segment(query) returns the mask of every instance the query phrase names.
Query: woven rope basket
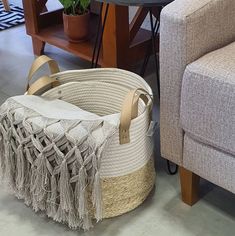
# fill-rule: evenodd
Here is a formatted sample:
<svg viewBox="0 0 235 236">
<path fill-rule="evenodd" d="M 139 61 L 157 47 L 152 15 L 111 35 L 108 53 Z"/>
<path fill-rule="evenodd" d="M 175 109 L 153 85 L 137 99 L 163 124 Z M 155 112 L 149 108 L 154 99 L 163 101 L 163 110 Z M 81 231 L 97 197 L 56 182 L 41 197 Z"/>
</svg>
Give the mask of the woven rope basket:
<svg viewBox="0 0 235 236">
<path fill-rule="evenodd" d="M 147 134 L 151 120 L 152 100 L 148 98 L 147 103 L 140 99 L 137 108 L 138 108 L 137 115 L 131 119 L 129 126 L 126 127 L 126 133 L 123 134 L 123 127 L 120 126 L 119 132 L 116 132 L 107 148 L 102 155 L 100 170 L 103 207 L 102 219 L 120 215 L 134 209 L 144 201 L 154 186 L 155 180 L 155 175 L 153 155 L 153 139 Z M 76 70 L 60 72 L 55 61 L 45 56 L 37 58 L 30 71 L 29 76 L 29 82 L 37 70 L 46 63 L 48 63 L 52 73 L 50 76 L 46 76 L 39 79 L 31 85 L 27 87 L 28 94 L 37 94 L 45 97 L 60 99 L 73 104 L 85 110 L 101 116 L 122 112 L 125 122 L 125 107 L 123 103 L 127 94 L 131 91 L 140 90 L 140 97 L 145 90 L 152 97 L 152 91 L 148 84 L 139 76 L 133 73 L 118 69 L 102 69 Z M 89 204 L 90 213 L 94 211 L 92 204 Z M 129 111 L 128 106 L 126 108 L 127 114 Z M 87 198 L 91 198 L 90 193 Z"/>
</svg>

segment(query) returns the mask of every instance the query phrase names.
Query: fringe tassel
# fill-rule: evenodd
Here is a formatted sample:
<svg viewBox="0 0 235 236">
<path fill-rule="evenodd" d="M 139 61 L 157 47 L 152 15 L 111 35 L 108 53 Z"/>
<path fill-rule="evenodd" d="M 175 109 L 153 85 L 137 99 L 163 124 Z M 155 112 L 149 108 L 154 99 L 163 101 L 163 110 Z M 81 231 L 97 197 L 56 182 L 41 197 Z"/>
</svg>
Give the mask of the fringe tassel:
<svg viewBox="0 0 235 236">
<path fill-rule="evenodd" d="M 79 217 L 82 221 L 82 226 L 84 230 L 88 230 L 93 227 L 89 214 L 87 207 L 87 197 L 86 184 L 87 174 L 85 170 L 84 166 L 81 166 L 79 170 L 79 207 L 78 209 L 79 213 Z"/>
<path fill-rule="evenodd" d="M 46 161 L 46 157 L 42 154 L 40 154 L 37 159 L 38 161 L 36 170 L 34 171 L 35 175 L 35 181 L 33 189 L 33 194 L 35 209 L 46 210 L 47 191 L 49 186 L 48 171 L 47 172 Z"/>
<path fill-rule="evenodd" d="M 103 213 L 102 210 L 103 208 L 102 203 L 102 196 L 100 178 L 100 171 L 99 173 L 100 167 L 100 160 L 102 151 L 104 146 L 102 146 L 97 150 L 96 155 L 93 156 L 92 160 L 93 168 L 95 172 L 95 174 L 93 182 L 92 197 L 92 202 L 93 206 L 95 209 L 95 217 L 98 223 L 102 218 Z"/>
<path fill-rule="evenodd" d="M 13 156 L 13 154 L 10 143 L 9 143 L 10 141 L 3 140 L 5 141 L 4 144 L 6 153 L 5 164 L 5 179 L 6 179 L 8 183 L 10 188 L 15 192 L 16 192 L 15 181 L 15 162 Z"/>
<path fill-rule="evenodd" d="M 79 228 L 81 225 L 81 223 L 77 214 L 75 210 L 76 209 L 72 209 L 72 211 L 71 209 L 68 215 L 68 224 L 70 228 L 75 229 Z"/>
<path fill-rule="evenodd" d="M 39 211 L 39 208 L 37 202 L 36 196 L 34 192 L 35 192 L 36 177 L 36 173 L 37 171 L 35 166 L 33 164 L 31 167 L 30 173 L 31 172 L 30 188 L 30 193 L 32 201 L 32 206 L 35 212 Z"/>
<path fill-rule="evenodd" d="M 62 209 L 61 205 L 59 205 L 58 209 L 56 213 L 56 214 L 53 219 L 58 222 L 65 223 L 69 222 L 68 221 L 68 213 Z"/>
<path fill-rule="evenodd" d="M 25 162 L 23 154 L 23 146 L 21 145 L 19 145 L 17 149 L 16 156 L 16 168 L 17 172 L 16 177 L 16 188 L 20 191 L 22 192 L 24 189 L 25 171 Z"/>
<path fill-rule="evenodd" d="M 4 179 L 5 173 L 5 157 L 6 155 L 4 145 L 4 141 L 3 134 L 4 133 L 0 133 L 0 151 L 1 155 L 0 162 L 0 178 L 3 179 Z M 0 132 L 2 132 L 1 130 L 3 128 L 1 124 L 0 125 L 1 128 L 0 130 Z"/>
<path fill-rule="evenodd" d="M 77 211 L 78 216 L 79 214 L 79 210 L 78 212 L 79 208 L 79 195 L 80 185 L 78 180 L 75 185 L 74 196 L 74 207 Z"/>
<path fill-rule="evenodd" d="M 100 178 L 100 174 L 98 170 L 95 175 L 94 184 L 93 183 L 92 200 L 93 205 L 95 208 L 95 217 L 98 223 L 101 219 L 102 221 L 102 196 L 101 189 Z"/>
<path fill-rule="evenodd" d="M 79 212 L 79 216 L 82 220 L 84 216 L 85 216 L 87 212 L 86 211 L 85 202 L 86 204 L 85 195 L 85 189 L 86 185 L 85 178 L 85 173 L 84 168 L 82 165 L 81 168 L 79 170 L 79 196 L 78 194 L 79 198 L 79 206 L 78 210 Z"/>
<path fill-rule="evenodd" d="M 57 202 L 58 193 L 57 190 L 57 184 L 55 175 L 52 175 L 51 178 L 51 189 L 50 189 L 51 191 L 49 196 L 51 197 L 48 199 L 47 206 L 47 212 L 48 216 L 53 218 L 56 214 L 58 209 Z"/>
<path fill-rule="evenodd" d="M 24 201 L 27 206 L 30 206 L 32 203 L 32 197 L 30 191 L 30 181 L 32 177 L 31 174 L 31 164 L 28 162 L 26 162 L 25 174 L 24 189 Z"/>
<path fill-rule="evenodd" d="M 63 161 L 61 165 L 60 178 L 60 203 L 61 209 L 67 212 L 71 211 L 73 209 L 72 196 L 72 191 L 70 183 L 70 176 L 67 165 L 66 160 L 63 160 Z"/>
</svg>

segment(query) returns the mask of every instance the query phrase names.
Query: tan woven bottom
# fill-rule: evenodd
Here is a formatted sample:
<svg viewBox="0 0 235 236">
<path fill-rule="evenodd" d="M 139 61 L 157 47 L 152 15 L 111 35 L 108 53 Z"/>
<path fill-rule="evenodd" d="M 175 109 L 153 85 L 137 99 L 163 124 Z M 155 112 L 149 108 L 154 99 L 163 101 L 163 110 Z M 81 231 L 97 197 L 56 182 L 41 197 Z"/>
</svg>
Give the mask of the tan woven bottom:
<svg viewBox="0 0 235 236">
<path fill-rule="evenodd" d="M 108 178 L 104 178 L 101 183 L 102 187 L 103 209 L 103 218 L 109 218 L 121 215 L 134 209 L 140 205 L 146 199 L 153 187 L 155 182 L 155 176 L 154 162 L 152 158 L 148 163 L 140 169 L 130 174 L 124 176 Z"/>
</svg>

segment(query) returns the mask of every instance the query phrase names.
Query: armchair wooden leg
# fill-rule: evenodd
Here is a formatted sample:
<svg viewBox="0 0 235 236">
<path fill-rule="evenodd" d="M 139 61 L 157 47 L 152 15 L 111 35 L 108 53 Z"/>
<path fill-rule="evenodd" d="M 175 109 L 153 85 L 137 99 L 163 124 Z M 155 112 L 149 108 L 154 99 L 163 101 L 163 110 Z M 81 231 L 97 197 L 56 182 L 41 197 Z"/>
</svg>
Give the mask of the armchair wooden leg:
<svg viewBox="0 0 235 236">
<path fill-rule="evenodd" d="M 4 7 L 6 11 L 10 11 L 11 10 L 9 5 L 8 0 L 2 0 Z"/>
<path fill-rule="evenodd" d="M 200 177 L 195 174 L 192 172 L 182 167 L 180 167 L 180 177 L 181 187 L 182 201 L 187 204 L 191 206 L 195 204 L 199 199 L 199 187 Z"/>
</svg>

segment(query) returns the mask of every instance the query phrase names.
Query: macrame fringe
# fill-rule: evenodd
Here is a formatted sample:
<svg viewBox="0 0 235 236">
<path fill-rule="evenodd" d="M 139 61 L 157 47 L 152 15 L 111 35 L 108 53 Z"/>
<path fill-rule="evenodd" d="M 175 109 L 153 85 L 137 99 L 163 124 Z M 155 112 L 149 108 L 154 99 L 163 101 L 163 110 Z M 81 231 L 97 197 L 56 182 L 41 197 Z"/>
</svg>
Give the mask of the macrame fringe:
<svg viewBox="0 0 235 236">
<path fill-rule="evenodd" d="M 93 123 L 78 121 L 74 122 L 45 119 L 43 127 L 40 129 L 30 123 L 29 118 L 40 116 L 25 107 L 23 115 L 17 121 L 15 114 L 18 108 L 23 108 L 18 104 L 10 102 L 0 107 L 0 172 L 1 176 L 8 184 L 14 192 L 17 197 L 24 200 L 26 205 L 31 206 L 34 211 L 45 211 L 47 216 L 58 222 L 65 223 L 72 229 L 82 228 L 88 231 L 92 226 L 93 213 L 97 222 L 102 220 L 102 196 L 100 180 L 100 161 L 103 150 L 108 138 L 115 132 L 116 128 L 104 126 L 104 131 L 107 135 L 101 143 L 97 144 L 91 134 L 93 130 L 103 125 L 103 122 L 97 121 Z M 82 128 L 87 130 L 87 136 L 82 135 L 81 140 L 76 140 L 69 135 L 69 131 L 80 124 Z M 47 130 L 47 125 L 54 124 L 59 121 L 64 128 L 64 134 L 54 135 Z M 88 207 L 90 200 L 95 211 L 89 212 Z"/>
</svg>

